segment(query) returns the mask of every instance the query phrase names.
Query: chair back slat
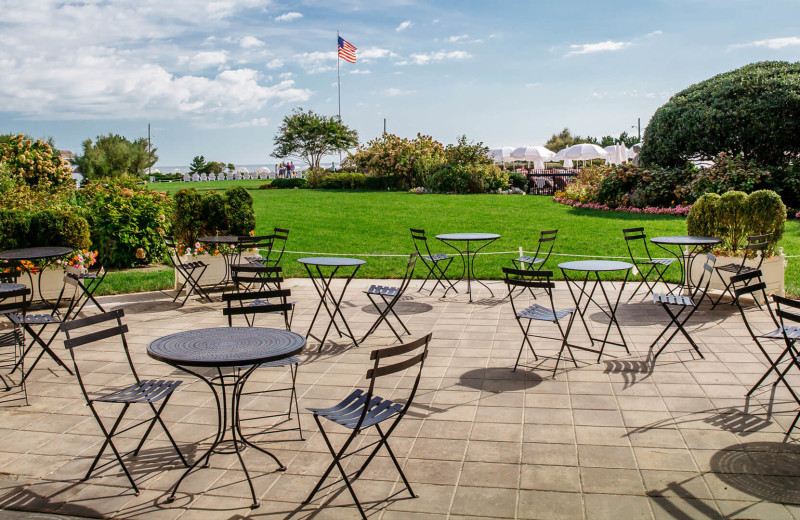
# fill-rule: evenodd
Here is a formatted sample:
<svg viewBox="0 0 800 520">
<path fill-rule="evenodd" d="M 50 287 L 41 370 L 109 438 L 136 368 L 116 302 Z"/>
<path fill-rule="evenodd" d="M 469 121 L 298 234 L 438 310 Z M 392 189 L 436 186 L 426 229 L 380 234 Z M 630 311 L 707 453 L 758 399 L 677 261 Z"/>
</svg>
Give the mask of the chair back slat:
<svg viewBox="0 0 800 520">
<path fill-rule="evenodd" d="M 778 305 L 794 308 L 800 309 L 800 300 L 796 300 L 781 296 L 777 295 L 773 295 L 773 299 Z"/>
<path fill-rule="evenodd" d="M 265 273 L 269 274 L 274 273 L 282 273 L 282 267 L 272 266 L 257 265 L 245 264 L 239 264 L 237 265 L 231 266 L 231 271 L 235 273 L 237 272 L 252 273 Z"/>
<path fill-rule="evenodd" d="M 383 359 L 399 355 L 406 354 L 416 349 L 430 341 L 432 334 L 429 334 L 425 336 L 404 344 L 386 348 L 373 350 L 370 355 L 370 360 Z"/>
<path fill-rule="evenodd" d="M 407 369 L 424 361 L 427 357 L 428 351 L 426 350 L 412 357 L 400 362 L 369 369 L 366 374 L 366 379 L 372 379 L 399 372 Z"/>
<path fill-rule="evenodd" d="M 800 314 L 798 314 L 791 312 L 778 308 L 776 311 L 777 316 L 781 318 L 782 320 L 786 320 L 790 321 L 794 323 L 800 323 Z"/>
<path fill-rule="evenodd" d="M 228 292 L 222 294 L 222 301 L 226 302 L 239 301 L 262 299 L 279 298 L 285 298 L 291 296 L 291 290 L 287 289 L 283 289 L 279 290 L 256 291 L 248 292 Z"/>
<path fill-rule="evenodd" d="M 0 299 L 0 314 L 4 314 L 21 311 L 24 313 L 30 304 L 29 296 L 31 295 L 31 289 L 24 287 L 22 288 L 5 292 Z M 14 301 L 7 301 L 13 297 Z M 16 299 L 21 297 L 21 301 Z"/>
<path fill-rule="evenodd" d="M 266 313 L 287 312 L 291 311 L 293 307 L 292 304 L 286 303 L 277 304 L 267 303 L 262 304 L 242 307 L 228 307 L 222 309 L 224 316 L 244 315 L 253 314 Z"/>
<path fill-rule="evenodd" d="M 237 284 L 271 283 L 275 284 L 284 282 L 284 278 L 279 276 L 275 277 L 253 276 L 248 276 L 232 275 L 232 281 Z"/>
<path fill-rule="evenodd" d="M 735 288 L 734 293 L 737 298 L 742 295 L 749 294 L 759 291 L 766 291 L 766 285 L 763 281 L 759 283 L 750 285 L 742 286 L 744 287 Z"/>
<path fill-rule="evenodd" d="M 128 326 L 124 324 L 90 333 L 77 337 L 66 339 L 64 341 L 65 348 L 70 349 L 90 343 L 117 336 L 121 336 L 129 331 Z"/>
<path fill-rule="evenodd" d="M 632 245 L 640 241 L 642 245 L 638 247 L 644 250 L 644 257 L 647 261 L 651 261 L 653 258 L 649 250 L 649 248 L 644 227 L 637 227 L 635 228 L 627 228 L 622 230 L 624 239 L 628 250 L 631 261 L 634 265 L 641 263 L 641 261 L 637 262 L 637 256 L 634 252 Z"/>
<path fill-rule="evenodd" d="M 123 309 L 118 309 L 85 318 L 75 319 L 61 324 L 61 330 L 65 332 L 113 320 L 121 319 L 125 314 Z"/>
</svg>

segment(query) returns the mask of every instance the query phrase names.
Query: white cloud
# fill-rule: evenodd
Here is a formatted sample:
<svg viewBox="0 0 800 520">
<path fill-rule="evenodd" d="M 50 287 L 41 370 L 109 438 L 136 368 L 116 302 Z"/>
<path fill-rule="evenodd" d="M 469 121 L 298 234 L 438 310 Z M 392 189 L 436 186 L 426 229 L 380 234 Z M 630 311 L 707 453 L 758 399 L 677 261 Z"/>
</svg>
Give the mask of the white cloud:
<svg viewBox="0 0 800 520">
<path fill-rule="evenodd" d="M 275 58 L 266 63 L 266 68 L 271 70 L 280 68 L 284 66 L 284 60 L 277 58 Z"/>
<path fill-rule="evenodd" d="M 397 54 L 389 50 L 375 47 L 360 49 L 357 52 L 357 58 L 360 60 L 366 60 L 386 58 L 397 57 Z"/>
<path fill-rule="evenodd" d="M 350 74 L 362 75 L 371 74 L 371 71 L 367 69 L 354 69 L 349 71 Z"/>
<path fill-rule="evenodd" d="M 231 128 L 241 128 L 262 127 L 269 126 L 269 118 L 255 118 L 250 120 L 231 124 L 228 126 Z"/>
<path fill-rule="evenodd" d="M 760 47 L 776 50 L 786 48 L 784 47 L 796 46 L 800 45 L 800 37 L 783 37 L 781 38 L 775 38 L 755 41 L 748 43 L 731 45 L 730 48 Z"/>
<path fill-rule="evenodd" d="M 400 32 L 410 28 L 413 26 L 413 22 L 406 20 L 408 21 L 404 21 L 397 26 L 396 29 L 397 32 Z"/>
<path fill-rule="evenodd" d="M 289 79 L 294 77 L 295 75 L 294 73 L 290 72 L 284 72 L 280 74 L 279 77 L 283 79 Z"/>
<path fill-rule="evenodd" d="M 433 19 L 432 22 L 433 24 L 437 24 L 441 21 L 438 19 Z"/>
<path fill-rule="evenodd" d="M 300 12 L 288 12 L 278 16 L 273 19 L 277 22 L 290 22 L 304 17 Z"/>
<path fill-rule="evenodd" d="M 392 97 L 412 94 L 416 92 L 415 90 L 404 90 L 397 88 L 387 88 L 389 89 L 384 89 L 381 93 L 386 96 L 390 96 Z"/>
<path fill-rule="evenodd" d="M 418 54 L 416 53 L 411 55 L 408 60 L 401 61 L 396 64 L 401 65 L 405 65 L 411 63 L 419 65 L 423 65 L 448 60 L 461 60 L 471 58 L 470 54 L 464 51 L 452 51 L 448 52 L 444 51 Z"/>
<path fill-rule="evenodd" d="M 536 82 L 538 83 L 529 83 L 525 84 L 525 87 L 531 88 L 540 86 L 540 83 Z"/>
<path fill-rule="evenodd" d="M 296 54 L 294 57 L 300 66 L 310 73 L 317 73 L 332 70 L 338 55 L 336 51 L 323 52 L 319 51 Z"/>
<path fill-rule="evenodd" d="M 223 51 L 209 51 L 207 52 L 200 52 L 191 57 L 183 57 L 180 61 L 187 63 L 194 69 L 203 69 L 220 66 L 226 63 L 227 59 L 227 54 Z"/>
<path fill-rule="evenodd" d="M 448 37 L 446 40 L 448 42 L 453 42 L 451 43 L 458 42 L 464 40 L 465 40 L 469 37 L 466 33 L 461 35 L 457 35 Z"/>
<path fill-rule="evenodd" d="M 241 39 L 239 43 L 242 48 L 255 48 L 264 46 L 264 42 L 256 37 L 250 36 L 246 36 Z"/>
<path fill-rule="evenodd" d="M 573 49 L 567 53 L 566 56 L 586 54 L 600 52 L 618 51 L 632 45 L 632 43 L 630 42 L 606 40 L 602 42 L 585 44 L 574 44 L 570 45 L 570 49 Z"/>
<path fill-rule="evenodd" d="M 651 37 L 661 35 L 663 34 L 663 31 L 659 30 L 656 30 L 646 34 L 646 37 Z"/>
</svg>

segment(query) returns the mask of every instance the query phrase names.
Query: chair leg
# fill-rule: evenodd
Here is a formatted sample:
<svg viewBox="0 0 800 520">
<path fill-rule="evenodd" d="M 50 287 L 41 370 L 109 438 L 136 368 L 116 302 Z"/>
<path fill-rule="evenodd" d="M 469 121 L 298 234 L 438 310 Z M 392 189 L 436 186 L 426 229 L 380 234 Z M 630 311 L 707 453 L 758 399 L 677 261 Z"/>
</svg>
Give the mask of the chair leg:
<svg viewBox="0 0 800 520">
<path fill-rule="evenodd" d="M 297 418 L 298 428 L 300 440 L 305 440 L 303 436 L 301 421 L 298 402 L 296 387 L 296 378 L 298 370 L 298 364 L 290 365 L 290 370 L 292 381 L 292 385 L 289 409 L 289 418 L 291 418 L 291 410 L 292 402 L 293 400 Z"/>
<path fill-rule="evenodd" d="M 530 328 L 532 324 L 532 320 L 529 320 L 527 327 L 523 327 L 521 320 L 517 318 L 518 325 L 519 325 L 523 333 L 523 338 L 517 358 L 512 372 L 515 372 L 519 364 L 520 359 L 525 346 L 526 342 L 534 356 L 535 360 L 538 361 L 538 357 L 531 343 L 528 335 Z"/>
<path fill-rule="evenodd" d="M 101 420 L 99 415 L 90 402 L 90 408 L 103 433 L 106 438 L 97 455 L 89 469 L 86 475 L 82 480 L 88 480 L 100 459 L 107 446 L 110 447 L 122 469 L 134 490 L 135 494 L 139 496 L 139 490 L 132 476 L 125 465 L 123 460 L 112 439 L 130 405 L 129 402 L 125 404 L 122 411 L 112 427 L 111 430 L 107 431 Z"/>
</svg>

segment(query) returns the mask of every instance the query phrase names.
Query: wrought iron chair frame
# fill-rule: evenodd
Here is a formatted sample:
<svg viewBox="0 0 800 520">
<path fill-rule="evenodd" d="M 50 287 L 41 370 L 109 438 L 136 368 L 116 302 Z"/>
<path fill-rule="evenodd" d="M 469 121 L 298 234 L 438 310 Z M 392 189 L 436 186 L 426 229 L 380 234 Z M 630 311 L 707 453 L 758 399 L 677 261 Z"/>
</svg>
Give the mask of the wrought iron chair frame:
<svg viewBox="0 0 800 520">
<path fill-rule="evenodd" d="M 371 285 L 365 292 L 373 305 L 378 312 L 379 316 L 360 341 L 362 342 L 366 340 L 368 336 L 375 332 L 380 324 L 385 321 L 387 325 L 400 342 L 403 343 L 402 337 L 392 325 L 388 319 L 388 315 L 391 313 L 400 325 L 405 333 L 410 335 L 411 333 L 402 320 L 397 314 L 394 309 L 395 304 L 402 298 L 412 278 L 415 267 L 419 254 L 415 252 L 410 255 L 404 276 L 400 283 L 399 287 L 390 287 L 378 285 Z M 372 296 L 375 295 L 379 296 L 385 306 L 381 309 L 379 301 Z"/>
<path fill-rule="evenodd" d="M 762 265 L 769 245 L 771 234 L 765 234 L 763 235 L 754 235 L 748 236 L 748 243 L 743 249 L 743 255 L 741 264 L 731 263 L 720 266 L 715 266 L 715 272 L 724 285 L 724 289 L 716 301 L 713 302 L 712 309 L 716 307 L 726 295 L 730 295 L 735 300 L 737 299 L 732 291 L 733 282 L 729 279 L 727 282 L 722 276 L 722 271 L 736 275 L 751 273 L 755 271 L 760 271 Z M 747 257 L 753 252 L 758 256 L 759 260 L 757 266 L 753 267 L 746 266 Z M 760 256 L 756 253 L 760 251 Z M 736 302 L 732 301 L 732 305 Z"/>
<path fill-rule="evenodd" d="M 356 390 L 335 406 L 323 409 L 309 408 L 312 413 L 324 440 L 333 458 L 330 464 L 304 503 L 310 502 L 322 486 L 334 467 L 338 469 L 362 517 L 366 519 L 365 513 L 352 485 L 363 473 L 381 447 L 385 447 L 391 458 L 407 490 L 413 499 L 417 497 L 413 490 L 388 442 L 389 438 L 405 415 L 412 403 L 418 388 L 431 337 L 430 333 L 423 337 L 408 343 L 392 347 L 374 350 L 369 354 L 374 366 L 365 372 L 369 385 L 366 393 L 360 389 Z M 420 366 L 407 400 L 402 404 L 374 395 L 375 379 L 406 370 L 416 365 Z M 319 418 L 321 417 L 353 431 L 337 451 L 333 445 Z M 375 446 L 351 479 L 341 464 L 341 460 L 371 447 Z M 347 453 L 347 449 L 361 432 L 374 426 L 380 439 L 374 443 Z M 394 356 L 408 354 L 421 348 L 422 351 L 410 358 L 388 365 L 381 366 L 381 361 Z M 380 423 L 395 418 L 385 433 L 380 427 Z"/>
<path fill-rule="evenodd" d="M 192 293 L 196 292 L 203 298 L 210 302 L 214 301 L 200 285 L 200 280 L 208 266 L 205 262 L 199 261 L 184 264 L 180 258 L 174 237 L 162 235 L 162 239 L 168 250 L 168 257 L 174 268 L 180 273 L 184 280 L 181 286 L 177 291 L 173 301 L 176 302 L 182 291 L 188 286 L 187 295 L 182 301 L 181 306 L 185 305 Z M 199 275 L 195 277 L 194 273 L 200 269 Z"/>
<path fill-rule="evenodd" d="M 433 276 L 436 280 L 433 288 L 429 294 L 432 295 L 438 285 L 442 286 L 446 293 L 449 289 L 453 289 L 457 294 L 458 292 L 451 280 L 445 275 L 454 258 L 445 253 L 433 254 L 430 250 L 424 229 L 409 228 L 410 230 L 415 249 L 426 268 L 429 271 L 417 292 L 421 292 L 429 279 Z M 419 242 L 424 243 L 425 253 L 421 250 Z M 439 265 L 439 263 L 447 261 L 443 270 Z M 443 280 L 447 281 L 449 288 L 445 286 Z"/>
<path fill-rule="evenodd" d="M 30 298 L 32 292 L 30 288 L 24 287 L 22 288 L 4 292 L 0 298 L 0 315 L 8 316 L 14 314 L 20 316 L 23 324 L 31 301 Z M 23 358 L 23 354 L 25 349 L 25 339 L 24 330 L 20 324 L 11 321 L 13 328 L 11 332 L 0 335 L 0 346 L 7 347 L 13 341 L 14 353 L 13 367 L 17 367 L 18 361 L 21 363 L 21 374 L 25 373 Z M 0 376 L 0 380 L 4 386 L 6 391 L 10 391 L 13 386 L 19 386 L 23 393 L 26 405 L 28 404 L 27 388 L 25 382 L 25 377 L 21 378 L 18 384 L 10 384 L 5 376 Z M 12 368 L 12 372 L 16 368 Z M 15 301 L 8 301 L 10 299 Z"/>
<path fill-rule="evenodd" d="M 665 273 L 676 259 L 674 258 L 653 258 L 649 250 L 644 226 L 635 228 L 627 228 L 622 230 L 624 239 L 628 250 L 631 261 L 636 267 L 642 279 L 628 299 L 629 302 L 636 294 L 643 284 L 647 289 L 649 294 L 653 294 L 658 283 L 663 281 L 666 285 L 664 278 Z M 637 260 L 631 247 L 631 242 L 637 240 L 641 240 L 643 244 L 647 260 Z M 650 284 L 648 279 L 655 270 L 656 275 L 656 279 Z M 647 265 L 649 268 L 646 272 L 643 270 Z"/>
<path fill-rule="evenodd" d="M 557 237 L 558 229 L 541 231 L 537 244 L 536 252 L 532 256 L 528 255 L 523 255 L 517 258 L 512 259 L 512 264 L 515 264 L 515 268 L 522 269 L 523 267 L 528 270 L 542 270 L 544 266 L 551 255 Z M 542 259 L 539 255 L 541 251 L 543 254 L 543 244 L 550 243 L 546 253 Z M 538 269 L 534 267 L 538 265 Z"/>
<path fill-rule="evenodd" d="M 187 462 L 162 419 L 161 414 L 174 392 L 183 381 L 163 380 L 141 380 L 133 363 L 125 335 L 128 331 L 127 325 L 123 324 L 124 311 L 119 309 L 113 311 L 67 322 L 61 324 L 60 329 L 66 334 L 65 347 L 70 353 L 78 382 L 84 397 L 105 438 L 104 442 L 83 479 L 84 482 L 91 476 L 107 447 L 111 449 L 137 496 L 139 489 L 124 462 L 123 457 L 114 443 L 113 438 L 134 428 L 149 423 L 143 436 L 134 450 L 128 454 L 138 455 L 156 423 L 159 423 L 183 464 L 188 467 Z M 114 337 L 120 338 L 135 384 L 98 397 L 91 397 L 82 378 L 75 352 L 78 347 Z M 120 430 L 118 429 L 130 406 L 139 403 L 147 403 L 154 415 L 151 419 L 139 421 Z M 118 404 L 122 404 L 123 408 L 109 430 L 94 405 L 99 402 Z M 117 323 L 109 328 L 76 336 L 75 331 L 83 328 L 115 321 Z M 160 407 L 154 404 L 160 401 Z"/>
</svg>

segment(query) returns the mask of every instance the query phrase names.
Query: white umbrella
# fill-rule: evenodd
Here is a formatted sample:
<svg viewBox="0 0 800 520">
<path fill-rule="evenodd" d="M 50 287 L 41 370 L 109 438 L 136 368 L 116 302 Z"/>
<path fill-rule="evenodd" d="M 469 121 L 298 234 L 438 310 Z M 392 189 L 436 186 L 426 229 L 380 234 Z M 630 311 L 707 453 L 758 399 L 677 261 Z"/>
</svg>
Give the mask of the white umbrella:
<svg viewBox="0 0 800 520">
<path fill-rule="evenodd" d="M 605 159 L 609 155 L 604 149 L 597 145 L 588 143 L 583 143 L 574 145 L 564 150 L 563 159 L 582 160 Z"/>
<path fill-rule="evenodd" d="M 604 149 L 608 154 L 606 161 L 607 163 L 617 165 L 626 163 L 628 159 L 628 150 L 624 144 L 619 144 L 606 147 Z"/>
<path fill-rule="evenodd" d="M 573 163 L 571 159 L 564 159 L 563 164 L 564 168 L 573 168 Z"/>
<path fill-rule="evenodd" d="M 544 162 L 552 160 L 555 155 L 555 153 L 542 146 L 528 146 L 524 147 L 519 147 L 512 151 L 511 156 L 513 159 L 529 161 L 534 161 L 534 169 L 544 169 Z"/>
<path fill-rule="evenodd" d="M 635 143 L 628 151 L 628 158 L 630 159 L 634 159 L 640 153 L 642 145 L 641 143 Z"/>
<path fill-rule="evenodd" d="M 513 162 L 514 158 L 511 157 L 511 153 L 515 150 L 509 146 L 499 148 L 493 149 L 490 152 L 493 157 L 495 163 L 500 162 L 502 163 L 507 162 Z"/>
</svg>

